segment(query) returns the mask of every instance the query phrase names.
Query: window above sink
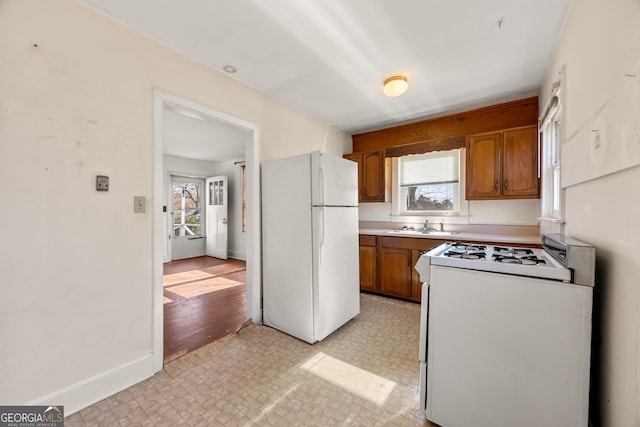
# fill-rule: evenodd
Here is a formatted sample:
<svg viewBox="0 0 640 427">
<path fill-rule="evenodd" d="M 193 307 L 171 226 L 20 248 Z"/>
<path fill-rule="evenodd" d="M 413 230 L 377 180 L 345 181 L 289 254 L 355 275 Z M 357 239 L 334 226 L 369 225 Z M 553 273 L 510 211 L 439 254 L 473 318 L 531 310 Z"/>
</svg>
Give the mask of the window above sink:
<svg viewBox="0 0 640 427">
<path fill-rule="evenodd" d="M 462 148 L 452 150 L 431 152 L 423 154 L 408 155 L 395 158 L 392 165 L 393 175 L 392 195 L 393 215 L 401 216 L 440 217 L 444 216 L 448 217 L 466 215 L 468 211 L 467 203 L 464 197 L 464 188 L 465 152 Z"/>
</svg>

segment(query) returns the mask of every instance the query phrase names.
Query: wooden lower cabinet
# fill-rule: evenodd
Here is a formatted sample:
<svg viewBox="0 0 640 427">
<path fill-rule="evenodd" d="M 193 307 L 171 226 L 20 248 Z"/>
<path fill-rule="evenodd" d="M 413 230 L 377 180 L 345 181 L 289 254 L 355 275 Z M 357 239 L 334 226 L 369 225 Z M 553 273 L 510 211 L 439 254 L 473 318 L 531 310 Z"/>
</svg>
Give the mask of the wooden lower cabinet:
<svg viewBox="0 0 640 427">
<path fill-rule="evenodd" d="M 422 285 L 419 275 L 414 267 L 423 252 L 431 249 L 445 242 L 447 240 L 404 237 L 379 236 L 371 235 L 360 235 L 359 259 L 360 277 L 360 289 L 364 291 L 420 302 Z M 490 245 L 540 248 L 539 244 L 510 244 L 465 240 L 465 242 L 470 243 Z"/>
<path fill-rule="evenodd" d="M 417 261 L 423 251 L 430 249 L 444 242 L 443 240 L 400 237 L 391 237 L 367 235 L 360 235 L 360 290 L 419 302 L 421 295 L 421 284 L 417 273 L 414 268 Z"/>
<path fill-rule="evenodd" d="M 361 290 L 375 292 L 378 290 L 377 285 L 377 237 L 373 235 L 360 235 L 359 258 L 360 284 Z"/>
<path fill-rule="evenodd" d="M 412 267 L 411 262 L 412 258 L 411 254 L 411 250 L 396 248 L 381 247 L 379 253 L 380 265 L 379 263 L 380 277 L 380 292 L 384 294 L 410 299 L 412 295 L 411 288 L 411 273 Z"/>
</svg>

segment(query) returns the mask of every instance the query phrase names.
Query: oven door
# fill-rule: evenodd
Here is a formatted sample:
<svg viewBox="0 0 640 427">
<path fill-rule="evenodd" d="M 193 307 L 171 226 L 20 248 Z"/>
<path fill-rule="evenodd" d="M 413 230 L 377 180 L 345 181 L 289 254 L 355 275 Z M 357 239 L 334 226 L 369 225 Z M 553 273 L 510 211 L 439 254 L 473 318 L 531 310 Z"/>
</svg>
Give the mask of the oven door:
<svg viewBox="0 0 640 427">
<path fill-rule="evenodd" d="M 427 374 L 428 324 L 429 302 L 429 284 L 425 282 L 422 286 L 421 301 L 420 333 L 419 348 L 420 372 L 420 401 L 419 405 L 421 410 L 426 410 L 427 394 Z"/>
</svg>

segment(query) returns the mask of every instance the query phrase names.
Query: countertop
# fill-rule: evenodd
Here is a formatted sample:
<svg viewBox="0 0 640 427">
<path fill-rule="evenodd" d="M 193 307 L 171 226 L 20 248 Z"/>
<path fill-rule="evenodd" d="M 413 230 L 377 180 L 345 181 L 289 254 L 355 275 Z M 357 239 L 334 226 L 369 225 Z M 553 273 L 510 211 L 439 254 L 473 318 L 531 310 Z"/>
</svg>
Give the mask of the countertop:
<svg viewBox="0 0 640 427">
<path fill-rule="evenodd" d="M 453 235 L 434 235 L 414 233 L 394 233 L 390 231 L 403 227 L 401 224 L 366 224 L 360 223 L 359 234 L 364 235 L 373 235 L 391 237 L 428 239 L 434 239 L 452 241 L 488 242 L 501 243 L 515 245 L 521 244 L 532 245 L 540 245 L 541 239 L 537 231 L 537 227 L 527 226 L 472 226 L 456 227 L 457 229 L 449 228 L 445 226 L 444 230 L 457 232 L 459 234 Z"/>
</svg>

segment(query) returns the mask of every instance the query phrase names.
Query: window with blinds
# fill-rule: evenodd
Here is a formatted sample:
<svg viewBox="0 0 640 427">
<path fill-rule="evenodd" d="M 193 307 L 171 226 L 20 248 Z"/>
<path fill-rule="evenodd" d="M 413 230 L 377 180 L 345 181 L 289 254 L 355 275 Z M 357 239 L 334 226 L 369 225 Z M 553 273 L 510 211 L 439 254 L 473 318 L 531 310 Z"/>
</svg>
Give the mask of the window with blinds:
<svg viewBox="0 0 640 427">
<path fill-rule="evenodd" d="M 399 178 L 400 196 L 403 201 L 403 211 L 412 213 L 421 212 L 450 212 L 458 210 L 460 185 L 460 174 L 459 149 L 435 152 L 419 155 L 404 156 L 399 158 Z"/>
</svg>

